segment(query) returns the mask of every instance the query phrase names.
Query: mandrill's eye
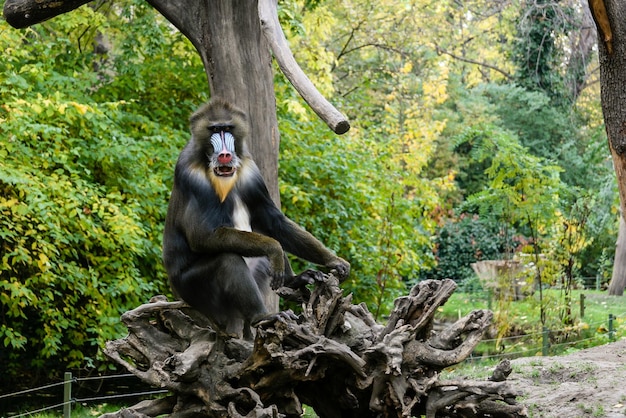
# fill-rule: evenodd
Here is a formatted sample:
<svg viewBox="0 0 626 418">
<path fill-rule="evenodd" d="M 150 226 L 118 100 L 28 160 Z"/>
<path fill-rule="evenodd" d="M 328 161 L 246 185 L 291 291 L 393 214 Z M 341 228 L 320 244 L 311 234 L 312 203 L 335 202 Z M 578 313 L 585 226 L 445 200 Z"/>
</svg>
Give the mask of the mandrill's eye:
<svg viewBox="0 0 626 418">
<path fill-rule="evenodd" d="M 217 125 L 213 126 L 209 126 L 208 129 L 213 133 L 227 132 L 231 132 L 233 127 L 229 125 Z"/>
</svg>

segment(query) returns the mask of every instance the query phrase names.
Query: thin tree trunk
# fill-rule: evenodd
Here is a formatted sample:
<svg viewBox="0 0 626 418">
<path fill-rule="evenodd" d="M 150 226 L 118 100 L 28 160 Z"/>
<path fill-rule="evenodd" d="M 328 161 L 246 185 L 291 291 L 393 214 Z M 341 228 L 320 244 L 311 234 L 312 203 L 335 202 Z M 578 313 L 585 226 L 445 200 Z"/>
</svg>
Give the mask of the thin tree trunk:
<svg viewBox="0 0 626 418">
<path fill-rule="evenodd" d="M 620 216 L 619 229 L 616 245 L 615 256 L 612 276 L 608 291 L 610 295 L 622 296 L 624 292 L 624 288 L 626 287 L 626 223 L 624 220 L 623 216 Z"/>
</svg>

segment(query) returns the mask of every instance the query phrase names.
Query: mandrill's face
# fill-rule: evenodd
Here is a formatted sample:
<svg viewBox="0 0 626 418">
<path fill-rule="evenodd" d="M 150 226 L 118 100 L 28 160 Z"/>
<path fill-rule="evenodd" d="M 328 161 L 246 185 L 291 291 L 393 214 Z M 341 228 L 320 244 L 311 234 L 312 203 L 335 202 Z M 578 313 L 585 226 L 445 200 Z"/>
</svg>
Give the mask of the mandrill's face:
<svg viewBox="0 0 626 418">
<path fill-rule="evenodd" d="M 191 128 L 193 136 L 206 159 L 205 166 L 208 168 L 206 174 L 219 198 L 223 202 L 234 187 L 239 177 L 245 160 L 249 159 L 245 141 L 248 133 L 248 125 L 244 112 L 229 104 L 221 101 L 214 101 L 202 107 L 191 116 Z"/>
<path fill-rule="evenodd" d="M 235 148 L 235 138 L 231 132 L 234 127 L 221 125 L 219 126 L 212 126 L 209 128 L 211 133 L 210 140 L 213 152 L 211 156 L 209 165 L 215 175 L 219 177 L 232 177 L 236 172 L 240 164 L 240 161 Z"/>
</svg>

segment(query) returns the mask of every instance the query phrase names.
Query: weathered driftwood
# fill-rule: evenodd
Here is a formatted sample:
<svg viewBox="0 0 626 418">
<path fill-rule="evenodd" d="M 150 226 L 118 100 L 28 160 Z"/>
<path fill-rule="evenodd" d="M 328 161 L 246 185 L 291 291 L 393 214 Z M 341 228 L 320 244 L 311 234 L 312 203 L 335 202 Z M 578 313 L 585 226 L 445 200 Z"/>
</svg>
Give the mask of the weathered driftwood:
<svg viewBox="0 0 626 418">
<path fill-rule="evenodd" d="M 490 381 L 439 381 L 439 371 L 462 361 L 471 353 L 492 320 L 491 311 L 477 310 L 437 334 L 432 331 L 433 318 L 438 308 L 445 303 L 457 286 L 451 280 L 419 282 L 407 296 L 397 299 L 386 326 L 378 325 L 364 304 L 352 305 L 350 296 L 343 297 L 336 278 L 330 274 L 317 282 L 300 315 L 284 312 L 259 324 L 254 344 L 215 333 L 202 316 L 180 302 L 168 302 L 162 295 L 123 315 L 122 319 L 129 329 L 127 338 L 107 343 L 105 354 L 149 384 L 170 390 L 171 395 L 154 401 L 145 401 L 105 417 L 148 417 L 166 414 L 171 417 L 296 417 L 302 414 L 304 404 L 311 406 L 320 417 L 403 417 L 424 415 L 428 417 L 525 417 L 525 409 L 514 401 L 518 393 L 499 377 Z M 507 373 L 506 363 L 498 375 Z M 292 297 L 294 291 L 282 289 Z"/>
</svg>

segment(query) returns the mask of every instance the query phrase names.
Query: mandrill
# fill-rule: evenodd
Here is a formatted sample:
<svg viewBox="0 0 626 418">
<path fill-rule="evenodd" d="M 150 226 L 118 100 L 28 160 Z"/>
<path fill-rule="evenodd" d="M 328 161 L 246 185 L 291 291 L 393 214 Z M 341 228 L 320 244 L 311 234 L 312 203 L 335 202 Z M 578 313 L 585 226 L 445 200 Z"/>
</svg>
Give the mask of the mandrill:
<svg viewBox="0 0 626 418">
<path fill-rule="evenodd" d="M 174 182 L 168 209 L 163 238 L 163 260 L 174 294 L 202 313 L 223 332 L 252 339 L 251 325 L 268 316 L 264 301 L 264 295 L 282 286 L 284 281 L 293 277 L 285 252 L 333 270 L 343 279 L 349 275 L 350 263 L 335 255 L 313 236 L 285 216 L 273 203 L 260 173 L 247 148 L 249 129 L 245 113 L 225 100 L 215 98 L 198 109 L 190 118 L 191 138 L 182 151 L 176 164 Z"/>
</svg>

